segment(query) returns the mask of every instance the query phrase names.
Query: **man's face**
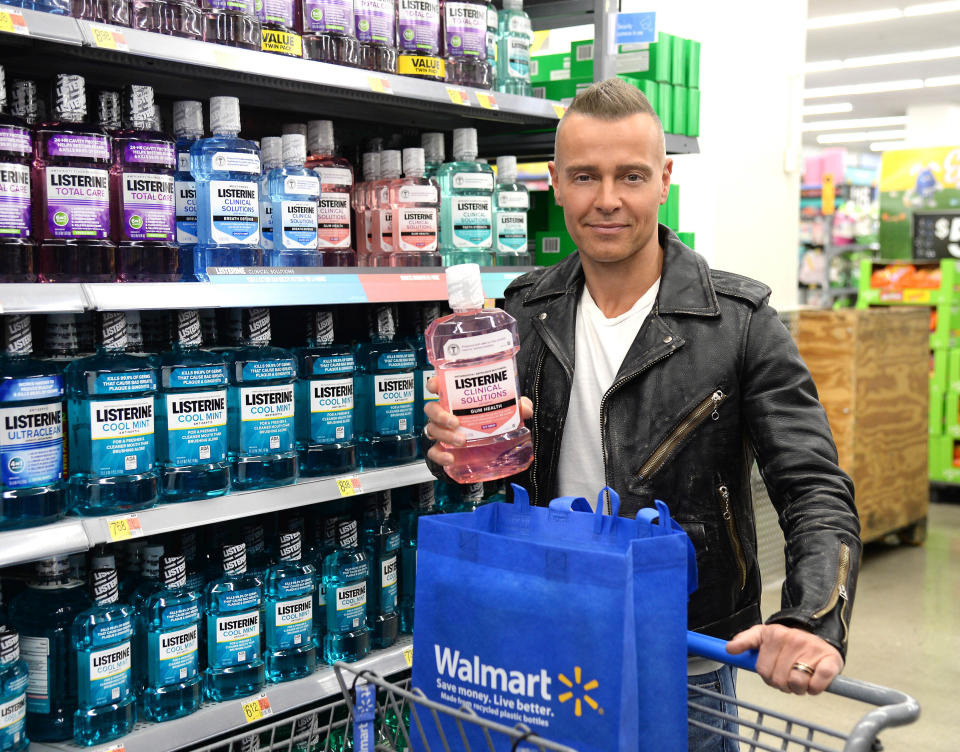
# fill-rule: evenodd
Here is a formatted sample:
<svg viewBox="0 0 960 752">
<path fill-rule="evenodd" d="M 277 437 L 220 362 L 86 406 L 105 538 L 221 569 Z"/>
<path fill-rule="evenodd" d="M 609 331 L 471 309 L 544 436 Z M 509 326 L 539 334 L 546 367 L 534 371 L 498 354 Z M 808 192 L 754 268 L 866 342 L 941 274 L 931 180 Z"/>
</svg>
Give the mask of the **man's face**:
<svg viewBox="0 0 960 752">
<path fill-rule="evenodd" d="M 549 164 L 556 202 L 564 208 L 566 226 L 581 255 L 600 263 L 612 263 L 628 259 L 656 241 L 659 206 L 667 200 L 673 160 L 665 159 L 661 138 L 653 117 L 640 113 L 616 120 L 604 120 L 574 113 L 565 119 L 557 137 L 555 161 Z"/>
</svg>

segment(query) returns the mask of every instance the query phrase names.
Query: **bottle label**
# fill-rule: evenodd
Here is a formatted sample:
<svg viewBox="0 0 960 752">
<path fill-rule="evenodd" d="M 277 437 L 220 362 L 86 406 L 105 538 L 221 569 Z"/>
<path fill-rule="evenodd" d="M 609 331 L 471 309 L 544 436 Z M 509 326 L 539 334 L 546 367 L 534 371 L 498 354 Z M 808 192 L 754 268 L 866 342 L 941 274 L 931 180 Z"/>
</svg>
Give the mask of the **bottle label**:
<svg viewBox="0 0 960 752">
<path fill-rule="evenodd" d="M 523 80 L 529 80 L 530 46 L 529 38 L 525 36 L 509 36 L 506 40 L 507 62 L 507 72 L 510 77 Z M 510 20 L 512 25 L 515 18 Z"/>
<path fill-rule="evenodd" d="M 489 248 L 492 244 L 492 224 L 491 199 L 487 196 L 452 196 L 452 204 L 453 245 L 457 248 Z"/>
<path fill-rule="evenodd" d="M 424 55 L 437 55 L 439 51 L 440 21 L 440 0 L 399 0 L 398 7 L 398 45 L 401 52 L 414 52 Z"/>
<path fill-rule="evenodd" d="M 12 163 L 0 163 L 0 237 L 24 237 L 29 236 L 31 229 L 31 187 L 29 166 Z M 0 139 L 0 149 L 4 148 Z"/>
<path fill-rule="evenodd" d="M 498 354 L 517 347 L 513 334 L 506 329 L 485 334 L 449 339 L 443 346 L 443 355 L 445 360 L 453 361 L 480 358 Z"/>
<path fill-rule="evenodd" d="M 398 579 L 398 558 L 395 552 L 392 556 L 385 557 L 381 562 L 380 573 L 380 580 L 381 592 L 380 599 L 381 613 L 390 613 L 396 609 L 397 601 Z M 397 547 L 392 550 L 396 551 Z"/>
<path fill-rule="evenodd" d="M 391 208 L 384 210 L 379 210 L 379 240 L 380 250 L 384 253 L 390 253 L 394 250 L 393 245 L 393 212 Z"/>
<path fill-rule="evenodd" d="M 340 379 L 318 380 L 310 381 L 310 440 L 321 444 L 352 440 L 354 432 L 354 383 L 352 377 Z"/>
<path fill-rule="evenodd" d="M 0 151 L 18 153 L 25 155 L 32 155 L 33 147 L 33 143 L 30 131 L 26 128 L 19 126 L 8 126 L 0 125 Z"/>
<path fill-rule="evenodd" d="M 206 0 L 207 4 L 212 8 L 238 11 L 248 15 L 255 15 L 255 7 L 254 0 Z"/>
<path fill-rule="evenodd" d="M 315 250 L 318 246 L 318 238 L 317 203 L 312 201 L 280 201 L 281 214 L 280 218 L 281 226 L 281 236 L 279 244 L 286 249 L 298 249 Z"/>
<path fill-rule="evenodd" d="M 71 157 L 110 160 L 110 151 L 108 137 L 104 135 L 52 134 L 47 141 L 47 154 L 51 157 Z"/>
<path fill-rule="evenodd" d="M 49 376 L 38 376 L 19 379 L 6 379 L 0 382 L 0 402 L 13 402 L 55 398 L 62 397 L 64 392 L 63 383 L 63 377 L 59 375 L 51 375 Z"/>
<path fill-rule="evenodd" d="M 21 635 L 20 640 L 21 657 L 27 665 L 29 679 L 27 687 L 27 711 L 31 713 L 44 714 L 50 713 L 50 682 L 49 667 L 50 645 L 49 638 Z"/>
<path fill-rule="evenodd" d="M 25 738 L 27 699 L 25 690 L 29 682 L 29 678 L 25 675 L 8 682 L 4 688 L 6 694 L 14 694 L 13 699 L 0 704 L 0 749 L 11 749 Z"/>
<path fill-rule="evenodd" d="M 318 243 L 320 248 L 349 248 L 351 241 L 351 224 L 349 194 L 344 192 L 321 193 L 318 208 L 317 218 L 318 222 Z"/>
<path fill-rule="evenodd" d="M 499 435 L 520 428 L 520 417 L 516 370 L 512 354 L 500 362 L 477 367 L 447 369 L 444 374 L 447 400 L 449 409 L 460 421 L 460 428 L 468 439 L 481 439 Z"/>
<path fill-rule="evenodd" d="M 226 385 L 228 378 L 226 364 L 192 367 L 179 367 L 171 369 L 168 374 L 165 374 L 164 385 L 170 388 L 199 388 L 222 385 Z"/>
<path fill-rule="evenodd" d="M 366 579 L 354 581 L 335 588 L 335 597 L 329 600 L 327 604 L 327 628 L 329 632 L 338 633 L 347 632 L 366 625 L 366 610 L 367 596 Z"/>
<path fill-rule="evenodd" d="M 214 180 L 209 183 L 211 215 L 211 237 L 214 243 L 223 244 L 239 244 L 255 246 L 260 242 L 260 225 L 258 184 L 253 181 L 224 181 Z M 227 153 L 231 156 L 242 157 L 252 157 L 259 165 L 259 158 L 253 155 Z"/>
<path fill-rule="evenodd" d="M 253 606 L 259 606 L 261 602 L 261 593 L 259 589 L 255 588 L 247 588 L 238 590 L 223 592 L 217 594 L 217 600 L 218 610 L 223 611 L 236 611 L 246 609 Z"/>
<path fill-rule="evenodd" d="M 100 373 L 96 376 L 91 393 L 96 395 L 129 393 L 131 392 L 151 391 L 157 389 L 157 379 L 156 374 L 152 369 L 125 373 Z"/>
<path fill-rule="evenodd" d="M 428 381 L 436 376 L 436 371 L 433 369 L 426 369 L 422 371 L 422 387 L 423 399 L 425 402 L 439 399 L 439 394 L 432 392 L 428 389 Z"/>
<path fill-rule="evenodd" d="M 168 437 L 168 459 L 171 464 L 178 467 L 206 463 L 221 462 L 226 458 L 227 393 L 225 389 L 211 392 L 176 393 L 166 395 L 166 410 Z"/>
<path fill-rule="evenodd" d="M 123 193 L 123 222 L 122 231 L 124 240 L 154 240 L 171 241 L 175 240 L 176 206 L 174 192 L 174 181 L 171 175 L 124 173 L 122 177 Z"/>
<path fill-rule="evenodd" d="M 353 184 L 353 176 L 351 170 L 343 167 L 316 167 L 314 170 L 320 180 L 321 186 L 321 191 L 325 192 L 334 187 L 347 188 L 351 188 Z"/>
<path fill-rule="evenodd" d="M 452 183 L 454 189 L 476 189 L 489 191 L 493 191 L 494 187 L 494 176 L 488 172 L 466 172 L 453 174 Z"/>
<path fill-rule="evenodd" d="M 293 378 L 296 374 L 295 360 L 290 359 L 254 361 L 243 364 L 242 371 L 242 380 L 247 381 L 281 379 Z"/>
<path fill-rule="evenodd" d="M 273 237 L 272 203 L 265 198 L 259 202 L 259 216 L 261 235 L 261 247 L 265 250 L 271 250 L 274 248 Z"/>
<path fill-rule="evenodd" d="M 305 32 L 336 32 L 353 36 L 353 0 L 305 0 L 304 7 L 304 14 Z"/>
<path fill-rule="evenodd" d="M 81 681 L 79 696 L 82 705 L 96 707 L 110 704 L 125 698 L 130 691 L 132 662 L 131 657 L 131 642 L 127 640 L 98 651 L 83 652 L 78 655 L 86 657 L 85 665 L 80 668 L 80 676 L 87 672 L 88 681 Z"/>
<path fill-rule="evenodd" d="M 400 208 L 396 214 L 395 222 L 399 236 L 398 248 L 403 251 L 435 251 L 437 247 L 437 236 L 438 230 L 437 211 L 434 207 Z"/>
<path fill-rule="evenodd" d="M 154 466 L 154 406 L 152 397 L 90 402 L 91 473 L 100 476 L 110 476 L 146 472 Z"/>
<path fill-rule="evenodd" d="M 317 588 L 317 605 L 320 607 L 326 607 L 326 588 L 321 583 Z M 325 608 L 324 611 L 325 614 Z"/>
<path fill-rule="evenodd" d="M 241 415 L 240 445 L 239 450 L 241 454 L 259 455 L 292 450 L 294 438 L 294 385 L 280 385 L 278 386 L 252 387 L 240 388 Z"/>
<path fill-rule="evenodd" d="M 181 244 L 194 244 L 198 242 L 197 233 L 197 218 L 196 185 L 193 180 L 185 181 L 176 180 L 175 185 L 175 211 L 177 242 Z"/>
<path fill-rule="evenodd" d="M 110 234 L 109 178 L 107 170 L 47 166 L 45 170 L 45 179 L 48 231 L 53 238 L 86 238 L 107 239 Z"/>
<path fill-rule="evenodd" d="M 62 479 L 63 471 L 63 402 L 57 401 L 42 404 L 0 409 L 0 425 L 3 429 L 0 438 L 0 486 L 11 489 L 50 484 Z"/>
<path fill-rule="evenodd" d="M 373 378 L 375 407 L 374 414 L 374 433 L 381 435 L 392 435 L 412 432 L 414 417 L 414 373 L 394 373 L 392 374 L 376 374 L 369 378 Z"/>
<path fill-rule="evenodd" d="M 352 354 L 344 354 L 342 355 L 323 357 L 318 357 L 313 360 L 311 368 L 311 375 L 318 376 L 353 372 L 355 365 L 355 361 Z"/>
<path fill-rule="evenodd" d="M 200 617 L 199 603 L 194 601 L 184 605 L 174 606 L 163 609 L 161 617 L 161 626 L 164 628 L 176 627 L 185 624 L 193 623 L 198 621 Z"/>
<path fill-rule="evenodd" d="M 356 35 L 359 41 L 363 43 L 373 42 L 390 47 L 395 46 L 395 9 L 394 0 L 354 0 L 354 12 Z"/>
<path fill-rule="evenodd" d="M 505 211 L 497 213 L 497 250 L 504 252 L 527 252 L 527 216 L 525 212 L 519 211 Z"/>
<path fill-rule="evenodd" d="M 286 176 L 284 180 L 284 193 L 288 194 L 308 196 L 317 196 L 320 191 L 320 182 L 318 178 L 314 176 Z"/>
<path fill-rule="evenodd" d="M 529 210 L 529 193 L 523 189 L 516 191 L 503 191 L 496 194 L 498 208 L 505 209 L 516 209 Z"/>
<path fill-rule="evenodd" d="M 266 615 L 266 642 L 270 649 L 279 650 L 302 646 L 310 643 L 313 626 L 313 603 L 312 594 L 301 597 L 278 601 L 268 607 Z M 307 593 L 312 590 L 308 583 Z"/>
<path fill-rule="evenodd" d="M 416 356 L 414 352 L 410 350 L 384 353 L 380 354 L 377 360 L 377 370 L 400 369 L 412 369 L 416 367 Z"/>
<path fill-rule="evenodd" d="M 129 163 L 152 164 L 170 168 L 174 168 L 176 164 L 176 154 L 174 145 L 170 143 L 148 143 L 131 141 L 124 144 L 124 161 Z"/>
<path fill-rule="evenodd" d="M 208 618 L 208 633 L 216 638 L 208 641 L 208 660 L 211 667 L 222 668 L 247 663 L 258 659 L 260 654 L 260 608 L 246 612 L 221 616 L 211 614 Z"/>
<path fill-rule="evenodd" d="M 217 152 L 212 155 L 211 160 L 212 168 L 217 171 L 226 172 L 241 172 L 248 173 L 259 176 L 262 173 L 260 156 L 256 153 L 238 152 L 231 152 Z"/>
<path fill-rule="evenodd" d="M 487 58 L 487 48 L 486 37 L 487 33 L 486 8 L 482 5 L 460 2 L 445 2 L 444 10 L 446 54 L 447 58 L 456 57 L 474 58 L 482 61 Z"/>
<path fill-rule="evenodd" d="M 399 203 L 426 203 L 437 204 L 439 201 L 437 186 L 432 185 L 404 185 L 399 188 L 398 195 L 398 199 Z"/>
<path fill-rule="evenodd" d="M 150 632 L 148 643 L 148 686 L 159 687 L 178 683 L 195 677 L 198 673 L 198 627 L 195 623 L 183 629 Z"/>
<path fill-rule="evenodd" d="M 294 10 L 292 0 L 255 0 L 255 10 L 261 22 L 275 24 L 285 28 L 292 29 L 294 25 Z"/>
<path fill-rule="evenodd" d="M 445 63 L 442 58 L 430 56 L 422 56 L 406 54 L 398 57 L 398 71 L 399 75 L 418 76 L 442 79 L 445 77 Z"/>
</svg>

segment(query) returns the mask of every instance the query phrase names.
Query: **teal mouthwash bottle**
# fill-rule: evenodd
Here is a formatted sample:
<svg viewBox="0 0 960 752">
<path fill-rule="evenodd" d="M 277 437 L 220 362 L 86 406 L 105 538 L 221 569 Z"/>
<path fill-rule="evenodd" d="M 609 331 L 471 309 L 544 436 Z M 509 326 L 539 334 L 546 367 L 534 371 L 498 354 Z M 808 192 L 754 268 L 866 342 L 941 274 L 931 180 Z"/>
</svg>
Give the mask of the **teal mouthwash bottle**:
<svg viewBox="0 0 960 752">
<path fill-rule="evenodd" d="M 486 61 L 489 71 L 490 78 L 489 89 L 497 89 L 500 82 L 500 68 L 498 59 L 499 47 L 499 14 L 493 2 L 486 0 L 486 33 L 485 37 L 486 47 Z"/>
<path fill-rule="evenodd" d="M 27 733 L 32 741 L 64 741 L 72 738 L 77 698 L 76 664 L 70 640 L 70 630 L 76 616 L 90 606 L 82 580 L 71 578 L 68 556 L 57 556 L 49 559 L 36 562 L 33 574 L 25 590 L 11 601 L 9 611 L 10 624 L 20 635 L 21 655 L 27 664 L 29 676 L 27 695 Z"/>
<path fill-rule="evenodd" d="M 337 534 L 339 521 L 343 518 L 336 513 L 340 505 L 333 503 L 327 503 L 321 507 L 325 513 L 316 515 L 313 520 L 313 544 L 309 552 L 308 557 L 313 564 L 317 574 L 316 578 L 317 582 L 314 594 L 314 623 L 313 636 L 319 652 L 322 648 L 326 629 L 326 590 L 323 582 L 322 573 L 324 559 L 337 549 Z"/>
<path fill-rule="evenodd" d="M 445 161 L 445 149 L 444 134 L 440 132 L 428 132 L 421 135 L 421 142 L 424 152 L 425 166 L 424 177 L 437 177 L 440 169 Z"/>
<path fill-rule="evenodd" d="M 263 251 L 270 251 L 274 249 L 273 234 L 272 203 L 269 191 L 269 176 L 271 172 L 281 166 L 282 146 L 281 137 L 268 136 L 260 140 L 262 171 L 259 181 L 259 195 L 258 202 L 261 239 L 260 244 Z"/>
<path fill-rule="evenodd" d="M 160 584 L 160 563 L 165 551 L 164 546 L 156 543 L 149 543 L 141 550 L 142 560 L 139 582 L 126 599 L 135 609 L 139 610 L 146 598 L 157 590 Z"/>
<path fill-rule="evenodd" d="M 339 519 L 338 524 L 337 539 L 338 549 L 324 558 L 322 572 L 322 581 L 326 596 L 326 632 L 323 643 L 323 657 L 325 662 L 331 665 L 338 661 L 356 661 L 370 652 L 370 631 L 367 625 L 367 581 L 369 577 L 370 566 L 367 555 L 358 547 L 358 525 L 355 519 Z"/>
<path fill-rule="evenodd" d="M 266 677 L 269 682 L 279 682 L 304 677 L 316 669 L 316 646 L 313 639 L 313 602 L 316 583 L 316 571 L 313 565 L 302 561 L 302 537 L 300 532 L 293 531 L 279 535 L 279 562 L 267 570 L 264 588 Z"/>
<path fill-rule="evenodd" d="M 72 362 L 66 370 L 71 455 L 70 462 L 69 495 L 71 511 L 84 516 L 136 511 L 154 505 L 157 499 L 157 473 L 154 467 L 154 402 L 157 386 L 156 372 L 145 358 L 127 354 L 127 320 L 124 312 L 102 312 L 100 316 L 100 344 L 95 355 Z"/>
<path fill-rule="evenodd" d="M 493 196 L 493 205 L 496 233 L 496 265 L 501 266 L 529 265 L 531 262 L 528 250 L 527 215 L 529 208 L 529 193 L 526 186 L 517 182 L 517 162 L 515 156 L 502 156 L 497 158 L 497 183 Z"/>
<path fill-rule="evenodd" d="M 19 752 L 28 748 L 29 742 L 26 732 L 26 719 L 27 689 L 29 680 L 26 663 L 20 657 L 19 635 L 5 626 L 0 626 L 0 725 L 0 751 L 5 752 Z"/>
<path fill-rule="evenodd" d="M 454 130 L 453 161 L 442 166 L 438 172 L 441 194 L 440 250 L 445 266 L 472 262 L 487 267 L 493 263 L 492 195 L 494 187 L 494 175 L 489 165 L 477 161 L 477 131 L 471 127 Z"/>
<path fill-rule="evenodd" d="M 356 444 L 354 440 L 354 380 L 355 360 L 350 346 L 334 344 L 334 317 L 331 311 L 313 310 L 308 313 L 308 345 L 294 350 L 298 363 L 296 431 L 301 476 L 317 476 L 346 472 L 356 468 Z"/>
<path fill-rule="evenodd" d="M 228 415 L 229 453 L 233 489 L 238 491 L 292 484 L 297 478 L 297 454 L 294 447 L 294 385 L 296 377 L 296 360 L 289 351 L 271 346 L 270 311 L 265 308 L 252 308 L 242 311 L 242 346 L 228 353 L 225 358 L 229 372 Z"/>
<path fill-rule="evenodd" d="M 530 49 L 532 34 L 530 18 L 523 10 L 523 0 L 504 0 L 498 23 L 499 28 L 496 66 L 497 70 L 496 87 L 501 92 L 531 97 L 530 70 Z"/>
<path fill-rule="evenodd" d="M 271 171 L 267 179 L 275 227 L 273 235 L 273 250 L 267 253 L 267 265 L 275 267 L 284 266 L 321 266 L 322 262 L 318 247 L 318 203 L 320 195 L 320 182 L 314 171 L 304 167 L 306 156 L 306 139 L 299 132 L 282 135 L 282 166 Z"/>
<path fill-rule="evenodd" d="M 377 467 L 393 465 L 414 460 L 417 452 L 417 440 L 415 432 L 414 406 L 416 355 L 408 344 L 395 340 L 396 326 L 396 308 L 390 305 L 378 305 L 369 309 L 369 342 L 357 344 L 354 351 L 357 365 L 357 418 L 361 465 L 365 467 Z"/>
<path fill-rule="evenodd" d="M 180 260 L 182 279 L 191 282 L 195 276 L 194 263 L 195 246 L 198 241 L 197 232 L 197 215 L 196 186 L 191 172 L 190 149 L 195 142 L 203 137 L 203 114 L 201 102 L 189 100 L 173 102 L 173 131 L 176 138 L 176 170 L 174 174 L 176 234 L 176 240 L 180 248 Z"/>
<path fill-rule="evenodd" d="M 387 648 L 396 641 L 399 629 L 399 619 L 397 611 L 399 567 L 400 537 L 396 523 L 392 515 L 392 493 L 388 490 L 368 495 L 364 503 L 364 517 L 360 543 L 369 561 L 369 573 L 367 582 L 368 602 L 367 614 L 373 648 Z"/>
<path fill-rule="evenodd" d="M 209 582 L 205 590 L 203 604 L 206 615 L 206 637 L 207 667 L 205 673 L 205 699 L 217 702 L 249 695 L 264 687 L 264 666 L 260 651 L 262 622 L 262 582 L 246 572 L 246 553 L 244 543 L 222 546 L 223 576 Z"/>
<path fill-rule="evenodd" d="M 408 341 L 414 349 L 416 354 L 415 401 L 415 427 L 418 437 L 418 457 L 424 454 L 423 447 L 420 441 L 426 420 L 424 409 L 427 404 L 439 399 L 439 395 L 429 390 L 427 385 L 429 380 L 436 376 L 434 366 L 430 363 L 427 353 L 424 334 L 428 326 L 441 315 L 440 305 L 436 303 L 425 303 L 420 305 L 419 310 L 415 318 L 415 333 Z"/>
<path fill-rule="evenodd" d="M 471 512 L 483 504 L 484 484 L 480 482 L 465 484 L 437 481 L 436 504 L 438 511 L 446 513 Z"/>
<path fill-rule="evenodd" d="M 146 636 L 146 653 L 141 657 L 146 661 L 145 682 L 142 691 L 142 704 L 144 716 L 148 719 L 157 722 L 185 716 L 198 710 L 201 700 L 201 676 L 199 672 L 198 632 L 201 615 L 199 593 L 188 587 L 186 559 L 182 556 L 164 556 L 161 561 L 161 587 L 145 599 L 139 611 L 139 628 Z"/>
<path fill-rule="evenodd" d="M 240 533 L 245 545 L 247 568 L 247 574 L 255 577 L 263 583 L 268 569 L 272 563 L 270 554 L 267 550 L 264 526 L 259 520 L 251 522 L 243 522 L 240 526 Z"/>
<path fill-rule="evenodd" d="M 0 530 L 35 526 L 52 522 L 63 516 L 66 508 L 66 492 L 63 477 L 63 431 L 64 393 L 63 378 L 56 364 L 31 359 L 33 345 L 30 316 L 24 315 L 7 315 L 2 318 L 4 351 L 0 355 L 0 508 Z"/>
<path fill-rule="evenodd" d="M 180 310 L 171 313 L 171 350 L 150 358 L 159 375 L 159 389 L 155 402 L 157 421 L 156 455 L 160 474 L 160 493 L 162 501 L 187 501 L 221 496 L 229 490 L 230 476 L 227 458 L 227 366 L 219 356 L 201 349 L 201 330 L 198 310 Z"/>
<path fill-rule="evenodd" d="M 119 603 L 117 574 L 115 569 L 96 569 L 91 574 L 91 587 L 94 605 L 76 617 L 71 630 L 71 636 L 77 669 L 78 708 L 75 712 L 73 738 L 75 743 L 85 746 L 90 746 L 118 738 L 132 731 L 136 721 L 136 694 L 132 685 L 134 609 Z"/>
<path fill-rule="evenodd" d="M 141 582 L 141 571 L 143 566 L 144 550 L 148 544 L 147 540 L 141 538 L 127 541 L 124 547 L 124 571 L 119 583 L 119 594 L 122 602 L 130 602 L 136 589 Z"/>
<path fill-rule="evenodd" d="M 399 606 L 400 628 L 403 633 L 413 634 L 417 552 L 418 523 L 419 517 L 435 513 L 435 482 L 426 482 L 410 488 L 408 502 L 403 508 L 398 510 L 398 528 L 401 540 L 400 557 L 400 595 Z"/>
<path fill-rule="evenodd" d="M 240 124 L 239 100 L 235 97 L 212 97 L 210 101 L 210 128 L 213 136 L 196 141 L 191 148 L 191 170 L 196 183 L 198 240 L 195 258 L 195 273 L 199 279 L 207 279 L 206 268 L 216 266 L 259 266 L 261 261 L 259 221 L 259 179 L 261 174 L 260 153 L 255 143 L 239 138 Z"/>
</svg>

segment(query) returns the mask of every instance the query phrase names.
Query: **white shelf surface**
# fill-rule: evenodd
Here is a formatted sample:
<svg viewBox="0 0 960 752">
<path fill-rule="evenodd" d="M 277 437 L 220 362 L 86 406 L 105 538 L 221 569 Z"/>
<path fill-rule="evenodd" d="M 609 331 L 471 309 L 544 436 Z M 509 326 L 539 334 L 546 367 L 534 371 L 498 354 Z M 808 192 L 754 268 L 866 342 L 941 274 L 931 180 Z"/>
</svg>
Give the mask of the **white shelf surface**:
<svg viewBox="0 0 960 752">
<path fill-rule="evenodd" d="M 61 284 L 17 283 L 0 284 L 0 314 L 67 313 L 79 313 L 87 309 L 89 305 L 82 285 L 69 283 Z"/>
<path fill-rule="evenodd" d="M 82 521 L 78 518 L 69 518 L 45 526 L 0 532 L 0 567 L 27 562 L 54 555 L 69 554 L 83 552 L 91 548 Z"/>
</svg>

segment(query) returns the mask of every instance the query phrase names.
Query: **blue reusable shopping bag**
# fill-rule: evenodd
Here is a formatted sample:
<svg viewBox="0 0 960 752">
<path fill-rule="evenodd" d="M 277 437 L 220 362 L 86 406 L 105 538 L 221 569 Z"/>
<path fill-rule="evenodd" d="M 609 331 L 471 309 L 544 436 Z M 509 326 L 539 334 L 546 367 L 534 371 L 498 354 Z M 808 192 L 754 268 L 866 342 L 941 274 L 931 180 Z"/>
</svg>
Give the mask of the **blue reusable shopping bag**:
<svg viewBox="0 0 960 752">
<path fill-rule="evenodd" d="M 467 703 L 483 718 L 509 726 L 523 723 L 542 738 L 586 752 L 675 752 L 687 750 L 687 600 L 697 583 L 695 551 L 689 539 L 659 500 L 656 509 L 642 509 L 636 520 L 617 517 L 619 497 L 609 488 L 613 516 L 592 512 L 585 499 L 569 497 L 552 500 L 549 509 L 530 506 L 526 490 L 514 484 L 514 504 L 492 503 L 469 513 L 420 517 L 419 526 L 414 638 L 413 683 L 431 700 L 456 706 Z M 433 720 L 422 724 L 430 749 L 445 749 Z M 489 749 L 477 725 L 464 729 L 472 749 Z M 461 747 L 459 731 L 450 722 L 443 725 L 451 749 Z M 414 749 L 426 749 L 414 739 Z"/>
</svg>

